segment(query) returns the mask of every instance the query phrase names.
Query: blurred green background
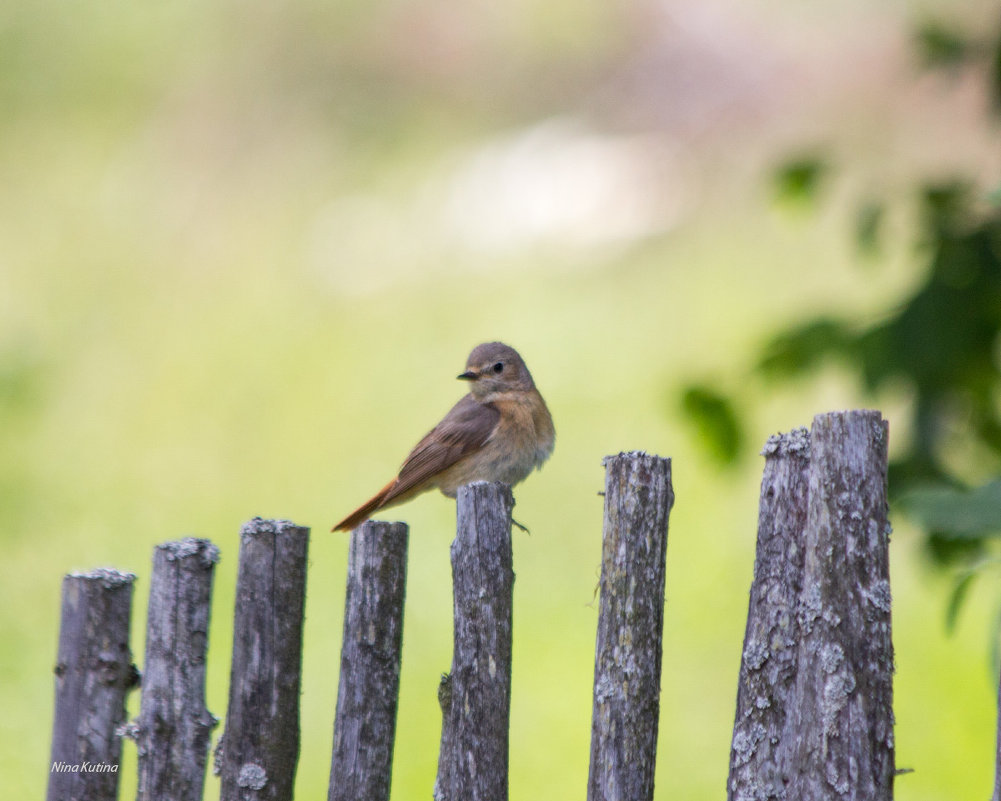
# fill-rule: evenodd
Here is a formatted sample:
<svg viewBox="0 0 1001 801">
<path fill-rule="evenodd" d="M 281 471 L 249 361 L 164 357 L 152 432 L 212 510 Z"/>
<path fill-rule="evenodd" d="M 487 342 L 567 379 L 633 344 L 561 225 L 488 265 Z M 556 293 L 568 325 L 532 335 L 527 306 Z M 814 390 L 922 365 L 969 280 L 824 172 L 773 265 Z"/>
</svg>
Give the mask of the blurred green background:
<svg viewBox="0 0 1001 801">
<path fill-rule="evenodd" d="M 257 514 L 312 525 L 297 798 L 323 798 L 329 769 L 348 538 L 327 529 L 389 479 L 407 451 L 462 393 L 455 377 L 475 343 L 498 338 L 521 350 L 555 416 L 558 442 L 552 461 L 517 490 L 516 516 L 532 534 L 515 533 L 515 629 L 511 743 L 511 799 L 582 798 L 586 791 L 604 454 L 638 448 L 673 457 L 677 500 L 670 527 L 657 799 L 723 797 L 755 532 L 761 458 L 745 454 L 722 470 L 687 421 L 680 398 L 690 380 L 720 381 L 744 403 L 750 448 L 827 410 L 877 405 L 891 422 L 891 452 L 906 440 L 910 390 L 901 384 L 866 395 L 845 366 L 829 365 L 810 378 L 775 387 L 750 368 L 775 330 L 824 314 L 876 321 L 919 284 L 927 266 L 912 246 L 915 220 L 907 195 L 917 177 L 965 175 L 992 190 L 1001 176 L 982 72 L 922 73 L 911 45 L 916 22 L 940 14 L 967 31 L 994 30 L 994 11 L 977 2 L 624 2 L 619 4 L 430 2 L 77 4 L 32 0 L 0 7 L 0 599 L 0 782 L 9 798 L 40 797 L 47 781 L 60 584 L 65 571 L 108 565 L 138 573 L 132 648 L 141 666 L 150 558 L 154 544 L 194 533 L 220 545 L 210 646 L 209 709 L 224 717 L 239 525 Z M 979 585 L 950 637 L 943 623 L 949 580 L 926 562 L 917 532 L 898 516 L 892 545 L 898 765 L 901 801 L 988 796 L 992 781 L 996 688 L 986 636 L 995 595 Z M 438 751 L 437 679 L 452 659 L 449 560 L 454 504 L 428 495 L 395 512 L 412 527 L 393 799 L 430 798 Z M 775 165 L 815 151 L 837 164 L 816 205 L 774 188 Z M 861 259 L 852 238 L 858 200 L 876 191 L 887 200 L 880 257 Z M 135 748 L 126 743 L 122 798 L 134 794 Z"/>
</svg>

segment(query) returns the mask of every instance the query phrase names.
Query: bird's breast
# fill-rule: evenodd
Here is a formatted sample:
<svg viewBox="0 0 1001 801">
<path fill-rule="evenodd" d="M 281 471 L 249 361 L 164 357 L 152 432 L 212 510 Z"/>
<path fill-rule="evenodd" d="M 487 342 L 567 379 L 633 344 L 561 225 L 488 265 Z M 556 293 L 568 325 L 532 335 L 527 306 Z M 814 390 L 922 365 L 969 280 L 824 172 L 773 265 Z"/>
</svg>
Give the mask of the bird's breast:
<svg viewBox="0 0 1001 801">
<path fill-rule="evenodd" d="M 533 390 L 498 398 L 492 402 L 500 413 L 496 427 L 482 447 L 459 462 L 442 475 L 439 487 L 447 496 L 453 496 L 459 486 L 476 481 L 500 482 L 513 485 L 525 479 L 531 471 L 542 464 L 549 456 L 554 446 L 554 430 L 550 414 L 538 392 Z"/>
</svg>

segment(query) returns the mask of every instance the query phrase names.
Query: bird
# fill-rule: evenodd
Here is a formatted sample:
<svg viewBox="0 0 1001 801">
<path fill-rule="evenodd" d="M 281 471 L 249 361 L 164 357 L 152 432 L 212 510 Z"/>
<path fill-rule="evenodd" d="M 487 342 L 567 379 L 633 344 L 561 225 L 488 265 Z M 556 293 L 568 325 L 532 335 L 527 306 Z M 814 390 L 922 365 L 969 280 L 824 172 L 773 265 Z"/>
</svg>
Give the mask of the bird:
<svg viewBox="0 0 1001 801">
<path fill-rule="evenodd" d="M 459 487 L 475 481 L 500 482 L 514 486 L 549 459 L 555 445 L 555 430 L 551 414 L 524 361 L 514 348 L 497 341 L 480 344 L 472 350 L 458 379 L 469 383 L 469 392 L 458 401 L 445 416 L 409 453 L 395 477 L 370 499 L 334 526 L 333 531 L 355 529 L 379 510 L 403 503 L 424 492 L 438 488 L 446 497 L 455 498 Z"/>
</svg>

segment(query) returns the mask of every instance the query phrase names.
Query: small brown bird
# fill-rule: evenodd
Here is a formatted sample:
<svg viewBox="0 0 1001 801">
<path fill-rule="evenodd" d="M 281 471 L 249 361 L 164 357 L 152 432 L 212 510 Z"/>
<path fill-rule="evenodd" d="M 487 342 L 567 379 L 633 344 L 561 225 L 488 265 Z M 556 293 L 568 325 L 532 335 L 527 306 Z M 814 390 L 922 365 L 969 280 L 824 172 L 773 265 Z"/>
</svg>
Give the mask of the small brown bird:
<svg viewBox="0 0 1001 801">
<path fill-rule="evenodd" d="M 394 479 L 372 498 L 335 526 L 333 530 L 351 530 L 365 521 L 378 510 L 403 503 L 421 493 L 436 488 L 453 499 L 459 487 L 475 481 L 502 482 L 511 485 L 519 483 L 550 456 L 554 446 L 555 432 L 551 415 L 524 362 L 514 349 L 500 342 L 479 344 L 469 355 L 465 370 L 457 378 L 470 382 L 470 390 L 412 450 Z"/>
</svg>

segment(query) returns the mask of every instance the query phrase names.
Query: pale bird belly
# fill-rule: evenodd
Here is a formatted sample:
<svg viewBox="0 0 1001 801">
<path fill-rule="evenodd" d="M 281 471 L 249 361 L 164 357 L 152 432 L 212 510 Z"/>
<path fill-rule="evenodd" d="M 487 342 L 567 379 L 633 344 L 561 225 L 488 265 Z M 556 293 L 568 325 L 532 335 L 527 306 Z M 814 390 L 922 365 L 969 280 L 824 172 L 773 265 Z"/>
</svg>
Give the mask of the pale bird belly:
<svg viewBox="0 0 1001 801">
<path fill-rule="evenodd" d="M 492 440 L 476 453 L 470 455 L 442 473 L 438 483 L 441 490 L 447 497 L 455 497 L 458 487 L 476 481 L 502 482 L 511 485 L 520 484 L 537 465 L 535 446 L 517 448 Z"/>
<path fill-rule="evenodd" d="M 439 489 L 448 497 L 455 497 L 458 487 L 476 481 L 502 482 L 511 485 L 519 483 L 547 459 L 552 449 L 552 435 L 548 432 L 537 432 L 535 422 L 530 414 L 516 413 L 505 415 L 495 433 L 479 451 L 470 455 L 442 473 L 438 482 Z"/>
</svg>

